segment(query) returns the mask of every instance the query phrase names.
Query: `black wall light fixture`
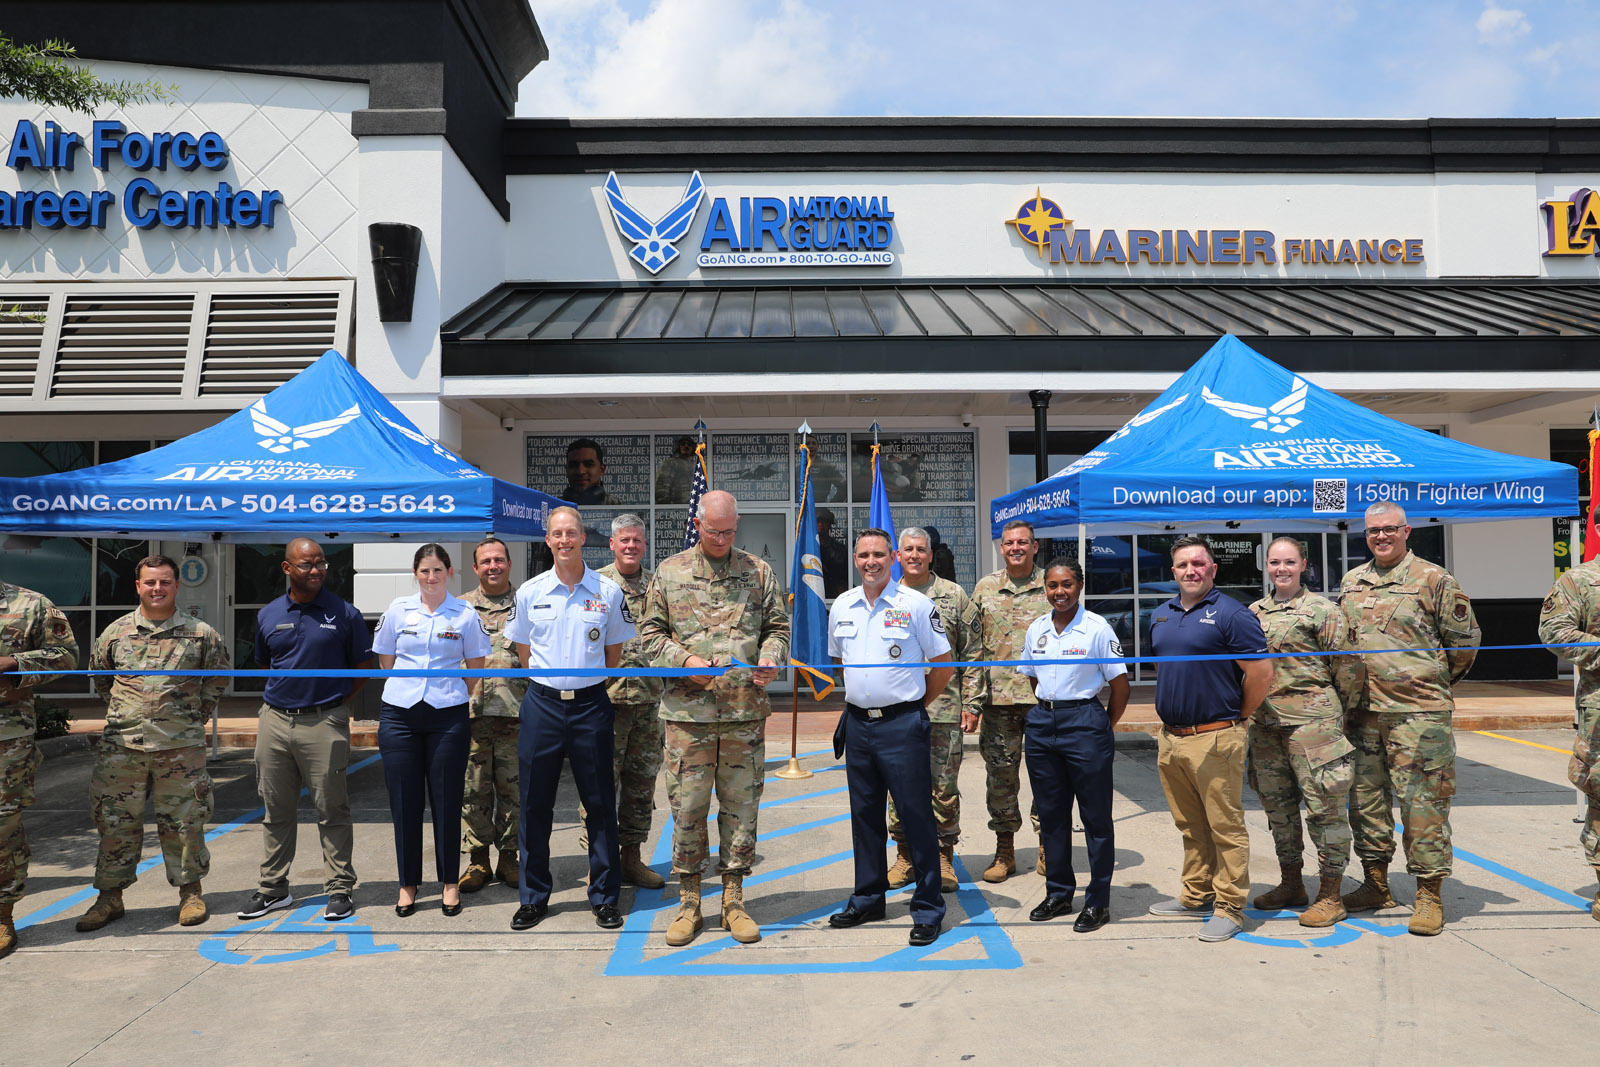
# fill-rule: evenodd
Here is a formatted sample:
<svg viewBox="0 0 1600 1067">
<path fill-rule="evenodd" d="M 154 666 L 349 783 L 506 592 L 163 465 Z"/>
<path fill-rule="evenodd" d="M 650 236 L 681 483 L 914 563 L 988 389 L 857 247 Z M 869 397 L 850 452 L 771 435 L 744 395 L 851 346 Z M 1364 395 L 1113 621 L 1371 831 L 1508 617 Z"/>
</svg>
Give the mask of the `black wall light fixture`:
<svg viewBox="0 0 1600 1067">
<path fill-rule="evenodd" d="M 422 242 L 422 231 L 414 225 L 390 222 L 369 224 L 369 235 L 379 316 L 380 322 L 410 322 Z"/>
</svg>

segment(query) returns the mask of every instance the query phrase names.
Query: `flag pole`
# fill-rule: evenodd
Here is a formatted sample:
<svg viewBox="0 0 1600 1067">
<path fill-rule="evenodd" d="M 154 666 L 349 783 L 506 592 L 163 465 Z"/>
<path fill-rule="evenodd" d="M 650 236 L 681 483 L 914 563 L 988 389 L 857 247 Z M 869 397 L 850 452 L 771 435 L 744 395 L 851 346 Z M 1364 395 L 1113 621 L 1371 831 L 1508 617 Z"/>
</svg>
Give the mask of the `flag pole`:
<svg viewBox="0 0 1600 1067">
<path fill-rule="evenodd" d="M 792 687 L 791 696 L 791 755 L 785 768 L 775 772 L 775 776 L 789 780 L 803 780 L 814 776 L 812 772 L 801 767 L 798 757 L 798 695 L 801 678 L 799 669 L 791 668 Z M 800 448 L 806 466 L 802 473 L 801 509 L 803 513 L 806 493 L 810 491 L 809 472 L 810 459 L 807 438 L 812 431 L 807 422 L 803 421 L 797 431 L 800 436 Z M 798 543 L 795 550 L 800 551 Z"/>
</svg>

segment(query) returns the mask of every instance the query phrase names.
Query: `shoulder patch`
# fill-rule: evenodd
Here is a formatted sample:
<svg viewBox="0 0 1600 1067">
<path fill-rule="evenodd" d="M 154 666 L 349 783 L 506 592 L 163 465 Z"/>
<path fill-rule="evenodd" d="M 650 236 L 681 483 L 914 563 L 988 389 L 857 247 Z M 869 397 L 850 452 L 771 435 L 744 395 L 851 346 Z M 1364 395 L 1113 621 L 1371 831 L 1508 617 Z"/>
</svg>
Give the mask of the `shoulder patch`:
<svg viewBox="0 0 1600 1067">
<path fill-rule="evenodd" d="M 1558 600 L 1553 590 L 1548 594 L 1543 603 L 1542 610 L 1546 613 L 1554 612 L 1558 605 Z"/>
<path fill-rule="evenodd" d="M 625 597 L 621 606 L 621 616 L 623 620 L 631 625 L 635 625 L 635 620 L 630 610 Z"/>
<path fill-rule="evenodd" d="M 1112 656 L 1120 658 L 1124 656 L 1123 647 L 1117 639 L 1113 638 L 1110 643 L 1110 651 Z"/>
<path fill-rule="evenodd" d="M 1468 617 L 1470 608 L 1464 598 L 1458 598 L 1455 603 L 1453 610 L 1454 619 L 1458 622 L 1464 622 Z"/>
<path fill-rule="evenodd" d="M 942 634 L 946 633 L 944 623 L 940 613 L 935 606 L 930 612 L 930 619 L 933 631 Z"/>
</svg>

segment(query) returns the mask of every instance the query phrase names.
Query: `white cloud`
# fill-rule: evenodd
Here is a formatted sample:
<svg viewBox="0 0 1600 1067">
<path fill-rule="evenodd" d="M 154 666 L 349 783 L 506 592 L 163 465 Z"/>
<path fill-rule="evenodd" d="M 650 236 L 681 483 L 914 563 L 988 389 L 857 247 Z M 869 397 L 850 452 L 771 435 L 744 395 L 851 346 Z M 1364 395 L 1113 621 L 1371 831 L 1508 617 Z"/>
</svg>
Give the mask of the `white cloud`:
<svg viewBox="0 0 1600 1067">
<path fill-rule="evenodd" d="M 1482 43 L 1494 45 L 1502 45 L 1509 44 L 1517 38 L 1526 35 L 1532 30 L 1524 12 L 1518 9 L 1505 9 L 1490 5 L 1485 9 L 1476 22 L 1479 38 Z"/>
<path fill-rule="evenodd" d="M 539 17 L 552 55 L 520 87 L 519 115 L 666 117 L 828 114 L 870 74 L 874 56 L 870 48 L 835 25 L 832 17 L 802 0 L 655 0 L 642 14 L 632 15 L 614 0 L 562 0 L 541 3 Z"/>
</svg>

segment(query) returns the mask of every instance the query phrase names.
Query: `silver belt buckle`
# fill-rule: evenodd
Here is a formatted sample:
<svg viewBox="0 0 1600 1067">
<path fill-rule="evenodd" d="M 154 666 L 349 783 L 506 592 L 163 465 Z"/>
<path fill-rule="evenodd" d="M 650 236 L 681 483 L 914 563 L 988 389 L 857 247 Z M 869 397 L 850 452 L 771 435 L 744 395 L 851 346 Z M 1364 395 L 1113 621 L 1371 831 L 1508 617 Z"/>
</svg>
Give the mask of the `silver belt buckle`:
<svg viewBox="0 0 1600 1067">
<path fill-rule="evenodd" d="M 868 719 L 881 719 L 883 716 L 883 712 L 881 708 L 871 708 L 867 710 Z"/>
<path fill-rule="evenodd" d="M 576 691 L 572 690 L 561 690 L 559 694 L 561 700 L 570 701 L 575 700 Z"/>
</svg>

